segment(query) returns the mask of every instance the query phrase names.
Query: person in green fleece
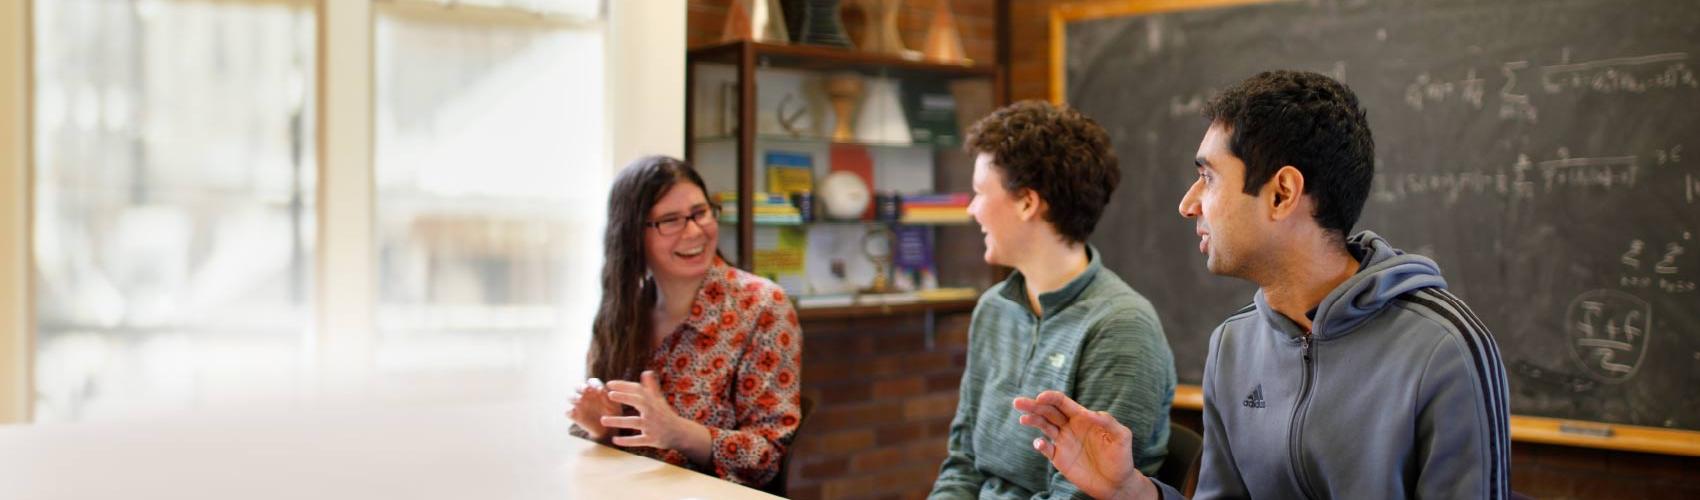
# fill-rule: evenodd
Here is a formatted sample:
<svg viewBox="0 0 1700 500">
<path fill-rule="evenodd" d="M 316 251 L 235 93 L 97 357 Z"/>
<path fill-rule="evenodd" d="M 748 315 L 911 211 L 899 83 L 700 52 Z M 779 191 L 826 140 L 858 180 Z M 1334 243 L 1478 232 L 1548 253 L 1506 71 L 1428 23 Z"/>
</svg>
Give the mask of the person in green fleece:
<svg viewBox="0 0 1700 500">
<path fill-rule="evenodd" d="M 1169 413 L 1176 383 L 1172 354 L 1153 306 L 1101 263 L 1099 252 L 1086 242 L 1120 181 L 1120 170 L 1106 133 L 1098 124 L 1074 110 L 1037 101 L 1024 101 L 1001 108 L 972 126 L 965 149 L 977 155 L 972 178 L 975 195 L 968 209 L 985 234 L 985 262 L 1015 268 L 1009 278 L 985 291 L 972 315 L 968 362 L 948 440 L 948 453 L 929 498 L 1070 498 L 1082 496 L 1077 487 L 1029 448 L 1039 431 L 1019 425 L 1011 401 L 1017 396 L 1053 389 L 1107 413 L 1134 432 L 1133 454 L 1139 470 L 1154 474 L 1166 455 Z"/>
</svg>

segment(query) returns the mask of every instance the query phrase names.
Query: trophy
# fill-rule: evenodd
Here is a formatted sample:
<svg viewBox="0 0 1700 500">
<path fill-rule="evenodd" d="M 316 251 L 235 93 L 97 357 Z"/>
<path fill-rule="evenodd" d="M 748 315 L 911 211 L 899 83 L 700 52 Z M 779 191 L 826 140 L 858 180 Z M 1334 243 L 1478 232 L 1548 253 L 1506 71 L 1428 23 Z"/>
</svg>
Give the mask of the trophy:
<svg viewBox="0 0 1700 500">
<path fill-rule="evenodd" d="M 807 0 L 802 6 L 804 10 L 799 33 L 797 39 L 799 43 L 847 48 L 854 47 L 845 32 L 839 12 L 840 0 Z"/>
<path fill-rule="evenodd" d="M 905 47 L 901 38 L 898 23 L 898 15 L 901 8 L 901 0 L 861 0 L 860 4 L 866 15 L 862 40 L 862 50 L 908 57 L 912 52 Z"/>
<path fill-rule="evenodd" d="M 732 0 L 723 31 L 722 41 L 749 40 L 757 42 L 782 44 L 789 43 L 789 37 L 782 12 L 776 0 Z"/>
<path fill-rule="evenodd" d="M 827 78 L 825 84 L 826 92 L 831 101 L 835 115 L 835 126 L 832 135 L 832 140 L 836 142 L 850 142 L 855 140 L 854 130 L 852 126 L 854 109 L 862 94 L 864 84 L 861 76 L 854 73 L 840 73 Z"/>
<path fill-rule="evenodd" d="M 867 79 L 864 84 L 863 101 L 854 124 L 854 136 L 858 142 L 889 144 L 912 144 L 911 130 L 900 100 L 899 82 L 893 78 L 882 78 L 876 77 Z"/>
<path fill-rule="evenodd" d="M 924 52 L 926 58 L 938 62 L 958 64 L 970 64 L 970 60 L 966 58 L 957 23 L 951 10 L 948 0 L 935 0 L 935 10 L 925 39 Z"/>
</svg>

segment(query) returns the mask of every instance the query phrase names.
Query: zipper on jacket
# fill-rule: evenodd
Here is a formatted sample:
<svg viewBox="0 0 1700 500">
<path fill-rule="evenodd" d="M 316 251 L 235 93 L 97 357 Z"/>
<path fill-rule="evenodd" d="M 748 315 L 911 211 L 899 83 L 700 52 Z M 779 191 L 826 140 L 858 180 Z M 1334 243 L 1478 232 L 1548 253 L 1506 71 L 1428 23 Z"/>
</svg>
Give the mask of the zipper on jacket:
<svg viewBox="0 0 1700 500">
<path fill-rule="evenodd" d="M 1302 338 L 1302 352 L 1303 378 L 1301 384 L 1301 391 L 1290 422 L 1289 439 L 1290 452 L 1295 478 L 1302 494 L 1307 498 L 1319 498 L 1313 493 L 1308 481 L 1308 477 L 1302 458 L 1302 442 L 1301 438 L 1302 426 L 1301 416 L 1307 408 L 1313 374 L 1312 339 L 1311 332 L 1306 331 Z"/>
<path fill-rule="evenodd" d="M 1029 368 L 1036 352 L 1041 324 L 1041 318 L 1030 313 L 1030 317 L 1033 321 L 1032 331 L 1030 337 L 1029 347 L 1023 360 L 1022 360 L 1020 373 L 1018 380 L 1017 390 L 1023 390 L 1025 387 L 1025 381 L 1029 372 L 1034 371 Z"/>
</svg>

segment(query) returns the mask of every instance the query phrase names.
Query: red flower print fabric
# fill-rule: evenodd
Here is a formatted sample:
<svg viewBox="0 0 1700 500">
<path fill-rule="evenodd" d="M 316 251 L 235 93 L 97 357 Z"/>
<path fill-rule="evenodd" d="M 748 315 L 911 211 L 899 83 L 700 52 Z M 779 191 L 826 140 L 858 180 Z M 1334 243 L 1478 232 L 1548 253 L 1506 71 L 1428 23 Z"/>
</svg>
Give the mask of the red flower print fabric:
<svg viewBox="0 0 1700 500">
<path fill-rule="evenodd" d="M 800 376 L 801 333 L 794 311 L 780 286 L 735 268 L 717 259 L 692 305 L 690 317 L 661 343 L 652 354 L 649 368 L 656 371 L 675 411 L 708 427 L 712 441 L 712 470 L 702 470 L 731 481 L 757 487 L 772 481 L 800 422 Z M 675 465 L 693 467 L 682 452 L 650 448 L 628 448 L 630 452 L 656 458 Z"/>
</svg>

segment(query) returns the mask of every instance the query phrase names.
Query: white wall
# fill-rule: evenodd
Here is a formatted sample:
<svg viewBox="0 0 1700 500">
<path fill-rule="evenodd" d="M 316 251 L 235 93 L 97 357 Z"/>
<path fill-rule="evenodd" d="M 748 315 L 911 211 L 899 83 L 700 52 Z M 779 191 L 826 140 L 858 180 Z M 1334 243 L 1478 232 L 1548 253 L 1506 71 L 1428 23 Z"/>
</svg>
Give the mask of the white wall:
<svg viewBox="0 0 1700 500">
<path fill-rule="evenodd" d="M 608 116 L 610 169 L 616 171 L 634 158 L 649 154 L 663 154 L 682 158 L 684 154 L 686 0 L 609 0 L 608 5 L 608 72 L 606 76 L 608 99 L 604 111 Z"/>
</svg>

